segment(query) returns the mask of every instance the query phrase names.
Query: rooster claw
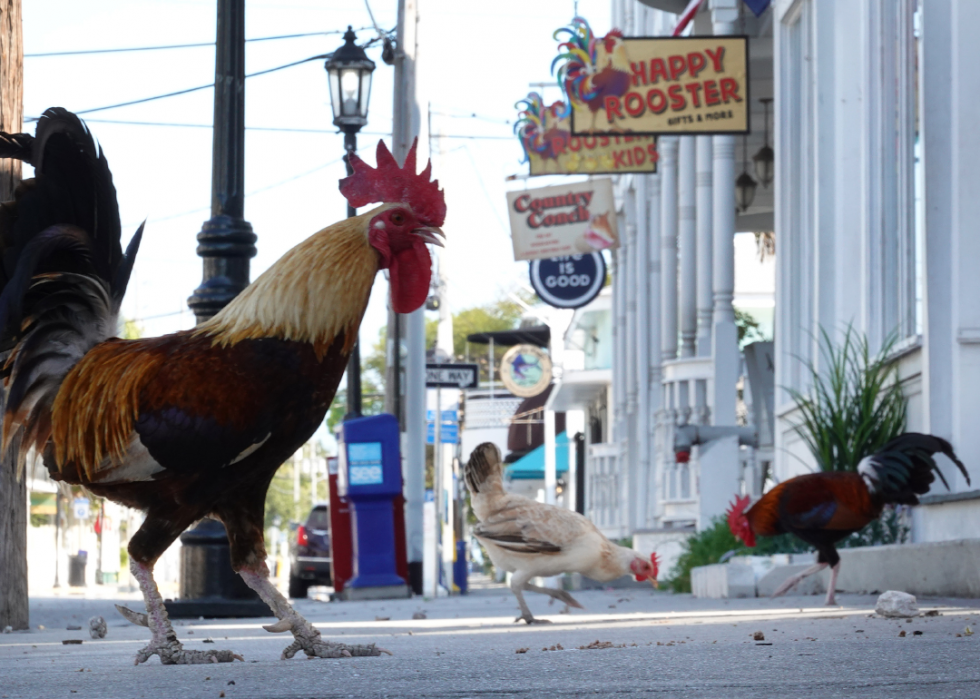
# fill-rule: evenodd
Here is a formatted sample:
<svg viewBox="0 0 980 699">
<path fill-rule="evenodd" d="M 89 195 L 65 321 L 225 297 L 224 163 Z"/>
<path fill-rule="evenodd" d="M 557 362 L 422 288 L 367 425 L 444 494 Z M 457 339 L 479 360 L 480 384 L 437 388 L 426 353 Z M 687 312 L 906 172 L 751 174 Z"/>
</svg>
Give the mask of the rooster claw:
<svg viewBox="0 0 980 699">
<path fill-rule="evenodd" d="M 282 619 L 274 624 L 268 625 L 264 625 L 263 629 L 271 633 L 280 633 L 292 630 L 294 625 L 292 619 Z"/>
<path fill-rule="evenodd" d="M 382 654 L 393 655 L 390 651 L 377 647 L 373 644 L 365 645 L 349 645 L 337 643 L 318 641 L 311 643 L 304 643 L 302 639 L 298 638 L 282 652 L 281 660 L 290 659 L 300 650 L 304 651 L 309 659 L 316 658 L 340 658 L 363 657 L 376 657 Z"/>
<path fill-rule="evenodd" d="M 135 612 L 123 606 L 116 604 L 115 607 L 120 614 L 127 620 L 136 625 L 145 627 L 149 627 L 148 618 L 147 614 Z"/>
<path fill-rule="evenodd" d="M 528 625 L 535 624 L 550 624 L 554 622 L 546 619 L 542 619 L 536 618 L 532 616 L 524 616 L 522 615 L 515 618 L 514 623 L 524 620 Z"/>
</svg>

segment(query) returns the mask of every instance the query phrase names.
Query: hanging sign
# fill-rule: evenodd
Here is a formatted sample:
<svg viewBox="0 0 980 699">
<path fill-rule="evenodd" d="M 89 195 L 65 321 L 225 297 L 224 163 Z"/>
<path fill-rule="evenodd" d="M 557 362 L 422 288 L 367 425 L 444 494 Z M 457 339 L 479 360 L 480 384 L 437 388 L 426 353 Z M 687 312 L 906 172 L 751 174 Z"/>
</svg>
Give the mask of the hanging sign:
<svg viewBox="0 0 980 699">
<path fill-rule="evenodd" d="M 515 260 L 543 259 L 563 255 L 590 253 L 597 250 L 618 248 L 619 242 L 612 186 L 610 179 L 603 178 L 579 183 L 528 190 L 508 191 L 507 198 Z"/>
<path fill-rule="evenodd" d="M 655 137 L 625 134 L 592 136 L 572 136 L 571 131 L 571 111 L 564 102 L 558 101 L 546 108 L 539 93 L 532 92 L 515 106 L 525 105 L 518 115 L 515 131 L 522 145 L 531 176 L 563 174 L 602 174 L 655 173 L 658 158 Z"/>
<path fill-rule="evenodd" d="M 545 391 L 552 381 L 552 367 L 550 358 L 547 353 L 535 345 L 525 344 L 512 347 L 502 357 L 500 367 L 500 377 L 504 387 L 514 395 L 525 398 L 535 396 Z"/>
<path fill-rule="evenodd" d="M 571 309 L 582 307 L 592 301 L 600 292 L 606 282 L 606 265 L 601 253 L 595 252 L 590 254 L 555 257 L 547 260 L 535 260 L 530 263 L 530 281 L 535 291 L 542 300 L 553 307 Z"/>
<path fill-rule="evenodd" d="M 558 78 L 572 106 L 571 131 L 572 135 L 597 134 L 732 134 L 749 132 L 749 112 L 748 38 L 743 36 L 651 37 L 626 37 L 615 29 L 599 40 L 584 19 L 576 18 L 571 26 L 555 33 L 567 33 L 569 38 L 558 46 L 560 52 L 553 65 L 560 63 Z"/>
</svg>

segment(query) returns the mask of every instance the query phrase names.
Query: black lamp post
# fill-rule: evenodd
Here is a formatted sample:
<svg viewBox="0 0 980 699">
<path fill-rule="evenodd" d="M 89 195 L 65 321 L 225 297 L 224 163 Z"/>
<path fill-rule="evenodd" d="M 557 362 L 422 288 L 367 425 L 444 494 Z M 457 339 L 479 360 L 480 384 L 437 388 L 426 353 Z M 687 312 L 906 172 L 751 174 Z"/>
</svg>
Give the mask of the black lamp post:
<svg viewBox="0 0 980 699">
<path fill-rule="evenodd" d="M 345 43 L 326 61 L 325 66 L 328 76 L 330 96 L 334 123 L 343 133 L 348 175 L 353 173 L 349 157 L 356 152 L 356 134 L 367 122 L 372 76 L 376 64 L 368 58 L 364 50 L 355 43 L 356 36 L 350 25 L 344 36 Z M 344 420 L 359 417 L 362 413 L 359 341 L 354 346 L 347 366 L 347 413 Z M 356 216 L 356 209 L 348 203 L 348 217 Z"/>
<path fill-rule="evenodd" d="M 245 3 L 241 0 L 218 0 L 213 137 L 211 217 L 203 226 L 197 237 L 199 244 L 196 252 L 203 258 L 203 281 L 187 301 L 199 323 L 211 318 L 249 284 L 250 259 L 256 255 L 256 236 L 250 224 L 243 218 L 244 194 Z"/>
</svg>

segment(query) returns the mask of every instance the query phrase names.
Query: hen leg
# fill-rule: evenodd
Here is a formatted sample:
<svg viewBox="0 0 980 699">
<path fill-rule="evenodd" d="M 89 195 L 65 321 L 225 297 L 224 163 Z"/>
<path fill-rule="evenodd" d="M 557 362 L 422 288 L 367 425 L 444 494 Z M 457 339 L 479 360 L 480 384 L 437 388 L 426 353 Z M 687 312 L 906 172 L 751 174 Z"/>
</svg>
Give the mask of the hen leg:
<svg viewBox="0 0 980 699">
<path fill-rule="evenodd" d="M 312 624 L 294 610 L 287 600 L 270 581 L 268 569 L 264 561 L 253 568 L 243 568 L 238 571 L 243 580 L 269 605 L 279 622 L 263 627 L 267 631 L 275 633 L 291 631 L 294 637 L 294 642 L 284 649 L 281 659 L 291 659 L 299 650 L 303 650 L 308 657 L 331 658 L 362 656 L 378 656 L 389 651 L 379 648 L 375 644 L 363 645 L 349 645 L 322 640 L 320 633 Z"/>
<path fill-rule="evenodd" d="M 349 645 L 323 641 L 318 630 L 297 612 L 269 580 L 269 571 L 265 562 L 266 552 L 264 545 L 263 524 L 265 491 L 261 489 L 253 494 L 251 501 L 236 499 L 233 505 L 219 509 L 216 513 L 226 526 L 229 536 L 232 567 L 237 571 L 244 581 L 271 609 L 279 621 L 263 628 L 274 633 L 292 631 L 294 640 L 282 653 L 282 659 L 292 658 L 298 650 L 303 650 L 308 657 L 333 658 L 359 656 L 377 656 L 388 652 L 373 645 Z"/>
<path fill-rule="evenodd" d="M 515 618 L 515 623 L 522 620 L 529 624 L 541 624 L 552 623 L 548 620 L 535 618 L 532 614 L 524 598 L 523 593 L 523 589 L 529 589 L 528 582 L 531 576 L 522 571 L 518 571 L 512 574 L 510 587 L 519 604 L 522 614 Z M 541 591 L 545 588 L 539 588 Z"/>
<path fill-rule="evenodd" d="M 832 566 L 825 604 L 829 606 L 835 606 L 836 604 L 835 596 L 836 588 L 836 583 L 840 568 L 840 560 L 836 564 Z"/>
<path fill-rule="evenodd" d="M 771 598 L 779 597 L 797 585 L 805 578 L 819 572 L 830 565 L 824 562 L 820 562 L 813 565 L 800 573 L 789 578 L 772 594 Z"/>
<path fill-rule="evenodd" d="M 129 550 L 131 557 L 130 568 L 139 585 L 144 598 L 147 614 L 143 615 L 117 605 L 117 610 L 131 622 L 148 627 L 152 633 L 151 642 L 136 654 L 135 665 L 145 662 L 153 655 L 158 655 L 163 664 L 196 664 L 226 662 L 244 659 L 228 650 L 210 650 L 206 651 L 184 650 L 177 638 L 169 619 L 166 609 L 152 574 L 153 565 L 159 556 L 190 522 L 171 522 L 150 514 L 130 543 Z"/>
<path fill-rule="evenodd" d="M 572 607 L 583 609 L 585 608 L 566 591 L 557 589 L 536 586 L 528 583 L 524 585 L 524 590 L 545 594 Z"/>
</svg>

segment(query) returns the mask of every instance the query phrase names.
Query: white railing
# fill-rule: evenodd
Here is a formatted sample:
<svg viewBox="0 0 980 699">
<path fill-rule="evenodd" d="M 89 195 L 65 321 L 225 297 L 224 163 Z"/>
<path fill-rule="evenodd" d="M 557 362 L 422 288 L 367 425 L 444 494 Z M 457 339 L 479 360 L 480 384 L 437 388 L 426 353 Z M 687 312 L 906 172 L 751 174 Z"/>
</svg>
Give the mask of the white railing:
<svg viewBox="0 0 980 699">
<path fill-rule="evenodd" d="M 588 451 L 586 494 L 586 515 L 608 538 L 617 539 L 629 536 L 629 508 L 628 475 L 625 470 L 626 466 L 621 445 L 614 443 L 590 444 Z"/>
</svg>

